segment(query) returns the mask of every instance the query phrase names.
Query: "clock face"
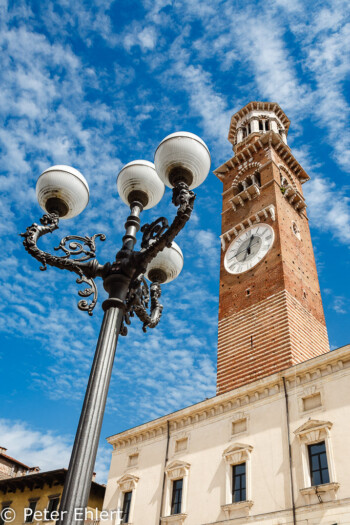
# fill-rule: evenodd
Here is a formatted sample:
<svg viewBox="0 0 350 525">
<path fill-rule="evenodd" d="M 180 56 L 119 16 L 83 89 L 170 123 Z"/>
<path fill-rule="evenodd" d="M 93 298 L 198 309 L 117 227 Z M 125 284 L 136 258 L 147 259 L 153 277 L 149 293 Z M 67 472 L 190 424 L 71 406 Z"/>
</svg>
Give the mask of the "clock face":
<svg viewBox="0 0 350 525">
<path fill-rule="evenodd" d="M 268 224 L 258 224 L 242 232 L 229 246 L 225 255 L 224 264 L 227 271 L 232 274 L 239 274 L 251 269 L 254 266 L 260 262 L 270 249 L 274 241 L 274 231 Z"/>
</svg>

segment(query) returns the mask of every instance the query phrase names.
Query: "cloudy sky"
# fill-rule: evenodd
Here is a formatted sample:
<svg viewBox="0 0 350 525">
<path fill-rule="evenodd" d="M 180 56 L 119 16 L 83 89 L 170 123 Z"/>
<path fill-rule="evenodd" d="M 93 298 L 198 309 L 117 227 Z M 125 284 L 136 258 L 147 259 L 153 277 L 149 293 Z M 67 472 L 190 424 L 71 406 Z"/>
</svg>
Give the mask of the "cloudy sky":
<svg viewBox="0 0 350 525">
<path fill-rule="evenodd" d="M 292 121 L 288 141 L 293 153 L 312 178 L 304 187 L 332 350 L 349 342 L 349 246 L 350 242 L 349 183 L 349 107 L 345 95 L 349 87 L 349 1 L 260 0 L 240 2 L 233 0 L 116 0 L 33 2 L 0 0 L 1 79 L 0 94 L 1 129 L 0 203 L 2 247 L 0 320 L 1 340 L 0 446 L 7 447 L 9 454 L 30 465 L 40 465 L 44 470 L 67 465 L 101 320 L 101 299 L 92 319 L 76 308 L 78 286 L 73 275 L 52 268 L 40 273 L 39 264 L 25 253 L 18 234 L 42 215 L 35 197 L 35 181 L 43 169 L 54 164 L 69 164 L 80 170 L 87 178 L 92 195 L 85 213 L 67 222 L 44 245 L 53 248 L 64 235 L 106 233 L 107 241 L 98 247 L 99 261 L 111 261 L 120 244 L 127 209 L 117 195 L 115 178 L 122 165 L 136 158 L 152 159 L 158 143 L 170 132 L 184 130 L 199 134 L 210 147 L 214 169 L 233 155 L 227 138 L 230 116 L 251 100 L 277 101 Z M 103 429 L 97 466 L 100 482 L 106 479 L 111 451 L 103 438 L 215 394 L 221 184 L 211 172 L 205 184 L 198 189 L 194 218 L 178 239 L 185 256 L 185 268 L 177 281 L 163 288 L 163 319 L 158 327 L 144 335 L 137 319 L 133 321 L 129 336 L 119 341 Z M 143 216 L 148 223 L 159 215 L 172 215 L 171 194 L 167 189 L 163 203 Z"/>
</svg>

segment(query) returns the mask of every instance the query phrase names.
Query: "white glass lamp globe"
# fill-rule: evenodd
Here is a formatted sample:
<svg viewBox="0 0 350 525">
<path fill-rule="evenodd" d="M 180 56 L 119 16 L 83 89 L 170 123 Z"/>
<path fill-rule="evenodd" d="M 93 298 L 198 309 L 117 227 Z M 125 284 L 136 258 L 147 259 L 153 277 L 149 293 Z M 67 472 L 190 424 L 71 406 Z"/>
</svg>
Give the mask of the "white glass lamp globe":
<svg viewBox="0 0 350 525">
<path fill-rule="evenodd" d="M 174 187 L 175 182 L 179 180 L 183 180 L 188 184 L 190 189 L 197 187 L 205 180 L 209 172 L 211 164 L 211 159 L 209 150 L 204 141 L 195 134 L 187 132 L 177 132 L 167 136 L 159 145 L 155 153 L 154 161 L 157 172 L 162 181 L 169 187 Z"/>
<path fill-rule="evenodd" d="M 145 160 L 135 160 L 125 165 L 119 173 L 117 179 L 117 187 L 119 195 L 125 204 L 130 205 L 135 201 L 141 202 L 144 209 L 149 209 L 157 205 L 164 195 L 165 188 L 164 184 L 159 177 L 156 171 L 153 163 Z"/>
<path fill-rule="evenodd" d="M 156 257 L 149 263 L 145 274 L 146 278 L 152 282 L 167 283 L 175 279 L 180 273 L 183 267 L 184 260 L 182 252 L 179 246 L 173 241 L 170 248 L 166 247 L 156 255 Z"/>
<path fill-rule="evenodd" d="M 49 213 L 57 213 L 61 219 L 68 219 L 76 216 L 84 210 L 89 201 L 89 189 L 88 184 L 84 176 L 77 170 L 69 166 L 61 165 L 56 165 L 45 170 L 39 177 L 36 186 L 36 193 L 39 204 L 43 210 Z"/>
</svg>

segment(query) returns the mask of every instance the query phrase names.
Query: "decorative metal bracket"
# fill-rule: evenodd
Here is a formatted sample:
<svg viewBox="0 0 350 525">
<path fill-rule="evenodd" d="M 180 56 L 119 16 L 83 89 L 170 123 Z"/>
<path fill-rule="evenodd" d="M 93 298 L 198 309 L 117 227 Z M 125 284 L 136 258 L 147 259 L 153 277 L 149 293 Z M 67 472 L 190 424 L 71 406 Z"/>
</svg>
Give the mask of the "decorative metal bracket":
<svg viewBox="0 0 350 525">
<path fill-rule="evenodd" d="M 193 209 L 195 195 L 184 182 L 177 182 L 173 190 L 172 203 L 179 208 L 176 215 L 170 227 L 166 218 L 161 217 L 150 224 L 146 224 L 140 229 L 143 234 L 140 251 L 134 251 L 130 246 L 130 240 L 136 243 L 136 238 L 130 234 L 125 235 L 123 245 L 113 264 L 107 263 L 103 266 L 96 260 L 96 239 L 105 240 L 105 235 L 96 233 L 93 237 L 70 235 L 63 238 L 54 250 L 63 251 L 64 255 L 56 256 L 42 250 L 37 245 L 38 240 L 43 236 L 54 231 L 59 228 L 59 216 L 54 213 L 44 215 L 40 220 L 40 225 L 34 223 L 21 235 L 24 239 L 23 244 L 28 253 L 42 263 L 41 270 L 46 270 L 48 265 L 74 272 L 79 276 L 75 282 L 88 284 L 87 288 L 78 292 L 82 298 L 78 303 L 78 308 L 87 312 L 91 315 L 97 301 L 98 294 L 94 278 L 98 276 L 105 278 L 112 274 L 124 274 L 130 281 L 129 290 L 125 302 L 125 310 L 124 321 L 121 332 L 124 336 L 127 331 L 125 324 L 130 324 L 130 318 L 136 314 L 143 323 L 143 330 L 155 327 L 158 323 L 161 317 L 163 307 L 158 300 L 161 294 L 160 284 L 156 282 L 152 283 L 149 289 L 146 281 L 143 276 L 146 271 L 148 265 L 156 255 L 166 247 L 170 247 L 173 240 L 189 219 Z M 132 214 L 129 218 L 132 225 L 140 223 L 138 218 Z M 90 302 L 85 299 L 90 296 L 94 296 Z M 150 314 L 146 313 L 150 302 Z"/>
<path fill-rule="evenodd" d="M 127 335 L 128 330 L 126 326 L 131 324 L 130 318 L 136 314 L 143 323 L 143 332 L 149 328 L 153 328 L 159 323 L 162 313 L 163 307 L 158 300 L 161 294 L 160 284 L 156 282 L 150 284 L 150 292 L 147 283 L 143 275 L 145 273 L 147 266 L 156 255 L 166 247 L 170 247 L 172 242 L 176 236 L 182 229 L 190 217 L 193 210 L 195 195 L 184 182 L 178 182 L 173 189 L 173 196 L 172 201 L 175 206 L 178 206 L 178 211 L 170 227 L 167 219 L 163 217 L 158 218 L 150 224 L 146 224 L 140 229 L 143 234 L 140 252 L 132 252 L 133 261 L 135 266 L 135 271 L 126 301 L 126 307 L 123 322 L 121 329 L 121 335 Z M 151 311 L 150 316 L 147 311 L 150 299 L 151 303 Z"/>
<path fill-rule="evenodd" d="M 145 272 L 148 265 L 155 256 L 166 247 L 170 247 L 172 242 L 185 225 L 189 219 L 193 210 L 195 195 L 188 187 L 186 183 L 179 181 L 173 189 L 172 203 L 179 208 L 171 225 L 168 227 L 168 220 L 162 217 L 149 224 L 145 224 L 142 228 L 143 236 L 141 244 L 141 251 L 135 254 L 137 269 L 134 276 L 137 277 Z"/>
<path fill-rule="evenodd" d="M 148 328 L 154 328 L 159 323 L 162 314 L 163 306 L 159 301 L 161 294 L 161 288 L 159 283 L 151 283 L 150 290 L 145 278 L 140 275 L 131 286 L 126 301 L 126 307 L 122 326 L 120 331 L 121 335 L 126 336 L 128 332 L 126 325 L 131 325 L 130 317 L 134 317 L 134 313 L 143 323 L 143 331 L 146 332 Z M 148 314 L 149 303 L 150 301 L 150 314 Z"/>
<path fill-rule="evenodd" d="M 88 288 L 78 291 L 79 296 L 86 298 L 93 295 L 93 300 L 89 302 L 85 299 L 79 300 L 78 305 L 79 310 L 87 311 L 90 316 L 97 302 L 98 294 L 94 278 L 100 273 L 101 267 L 95 257 L 96 247 L 95 241 L 98 237 L 103 242 L 106 237 L 102 234 L 96 234 L 92 237 L 85 236 L 85 237 L 73 235 L 64 237 L 61 241 L 58 247 L 54 248 L 56 251 L 61 250 L 65 253 L 61 257 L 53 255 L 38 248 L 37 243 L 39 238 L 58 229 L 59 219 L 58 214 L 45 214 L 40 220 L 41 225 L 34 223 L 26 229 L 26 232 L 21 234 L 24 239 L 23 244 L 27 252 L 40 262 L 42 263 L 40 270 L 45 271 L 48 265 L 71 271 L 78 274 L 77 284 L 86 283 Z M 76 259 L 72 259 L 71 256 L 81 256 Z"/>
</svg>

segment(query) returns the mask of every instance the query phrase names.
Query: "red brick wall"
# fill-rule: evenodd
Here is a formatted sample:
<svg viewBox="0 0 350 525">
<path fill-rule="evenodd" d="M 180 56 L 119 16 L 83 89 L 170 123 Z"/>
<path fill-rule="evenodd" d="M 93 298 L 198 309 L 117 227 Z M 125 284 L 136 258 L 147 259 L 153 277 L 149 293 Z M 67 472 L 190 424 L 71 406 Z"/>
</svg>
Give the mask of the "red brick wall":
<svg viewBox="0 0 350 525">
<path fill-rule="evenodd" d="M 237 177 L 240 172 L 237 167 L 225 175 L 223 201 L 222 234 L 269 205 L 274 205 L 276 212 L 276 221 L 269 218 L 265 221 L 274 228 L 275 236 L 274 244 L 264 259 L 252 269 L 240 275 L 229 274 L 224 267 L 224 256 L 229 242 L 221 254 L 217 388 L 220 394 L 244 384 L 266 376 L 300 362 L 329 351 L 329 347 L 317 274 L 307 216 L 305 212 L 298 213 L 280 191 L 280 175 L 278 165 L 284 163 L 272 148 L 258 150 L 252 160 L 261 164 L 261 192 L 259 197 L 246 202 L 244 207 L 239 206 L 235 212 L 228 200 L 236 193 L 231 184 L 244 179 L 257 168 L 246 171 Z M 292 223 L 297 223 L 300 234 L 300 241 L 293 232 Z M 294 181 L 298 191 L 302 193 L 301 185 L 295 176 Z"/>
</svg>

